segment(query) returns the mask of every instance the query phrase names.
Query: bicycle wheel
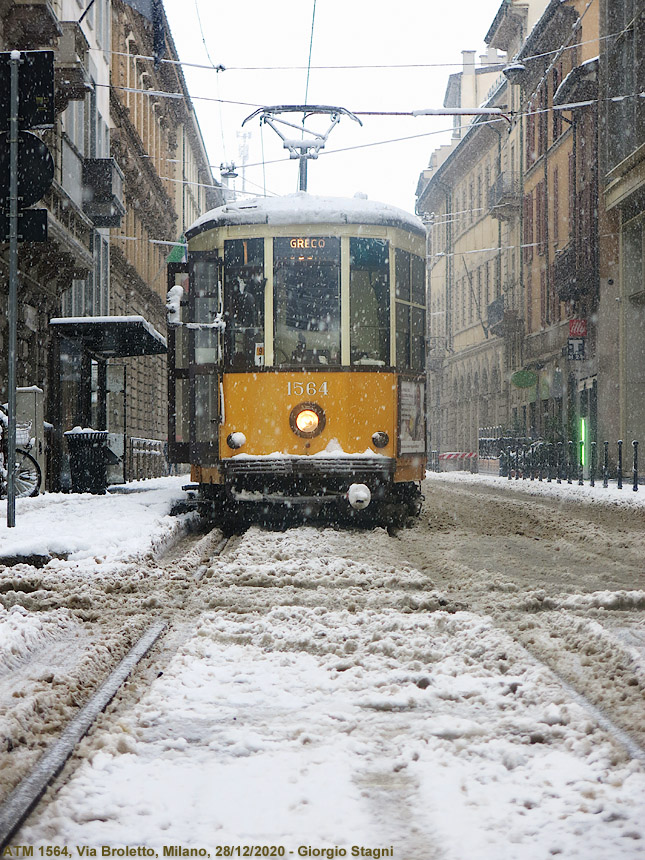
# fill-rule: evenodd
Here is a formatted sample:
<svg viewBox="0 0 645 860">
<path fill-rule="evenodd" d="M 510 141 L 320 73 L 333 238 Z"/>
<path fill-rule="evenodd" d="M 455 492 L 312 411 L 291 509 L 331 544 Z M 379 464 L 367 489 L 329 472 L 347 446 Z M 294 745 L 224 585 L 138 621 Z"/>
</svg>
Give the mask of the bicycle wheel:
<svg viewBox="0 0 645 860">
<path fill-rule="evenodd" d="M 38 495 L 40 489 L 41 479 L 41 471 L 38 463 L 28 452 L 20 449 L 16 449 L 16 456 L 14 474 L 14 479 L 15 493 L 16 497 L 32 497 Z"/>
</svg>

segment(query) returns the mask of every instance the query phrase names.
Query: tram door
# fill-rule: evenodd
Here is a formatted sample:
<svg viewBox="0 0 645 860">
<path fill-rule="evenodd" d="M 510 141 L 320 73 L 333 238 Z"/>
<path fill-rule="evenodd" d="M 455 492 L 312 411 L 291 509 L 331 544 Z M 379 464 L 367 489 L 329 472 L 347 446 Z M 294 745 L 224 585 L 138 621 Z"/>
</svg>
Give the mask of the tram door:
<svg viewBox="0 0 645 860">
<path fill-rule="evenodd" d="M 169 330 L 169 454 L 171 462 L 216 465 L 218 457 L 222 358 L 222 331 L 218 322 L 222 319 L 221 259 L 212 252 L 191 254 L 190 263 L 170 264 L 168 268 L 168 287 L 181 286 L 183 291 L 181 299 L 180 318 Z"/>
</svg>

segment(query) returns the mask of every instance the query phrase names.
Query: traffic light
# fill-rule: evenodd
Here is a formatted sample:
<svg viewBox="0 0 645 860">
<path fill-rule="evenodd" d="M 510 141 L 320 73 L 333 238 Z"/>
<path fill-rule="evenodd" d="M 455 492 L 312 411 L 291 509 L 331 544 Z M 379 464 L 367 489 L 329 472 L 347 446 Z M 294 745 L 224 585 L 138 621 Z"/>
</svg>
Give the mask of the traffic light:
<svg viewBox="0 0 645 860">
<path fill-rule="evenodd" d="M 21 51 L 18 72 L 18 121 L 19 125 L 17 175 L 18 203 L 18 241 L 45 241 L 47 237 L 47 210 L 33 210 L 25 208 L 41 199 L 50 187 L 54 174 L 54 164 L 49 150 L 39 137 L 25 129 L 51 127 L 54 123 L 54 51 Z M 0 241 L 9 241 L 9 202 L 11 169 L 9 129 L 11 112 L 11 52 L 0 52 Z"/>
</svg>

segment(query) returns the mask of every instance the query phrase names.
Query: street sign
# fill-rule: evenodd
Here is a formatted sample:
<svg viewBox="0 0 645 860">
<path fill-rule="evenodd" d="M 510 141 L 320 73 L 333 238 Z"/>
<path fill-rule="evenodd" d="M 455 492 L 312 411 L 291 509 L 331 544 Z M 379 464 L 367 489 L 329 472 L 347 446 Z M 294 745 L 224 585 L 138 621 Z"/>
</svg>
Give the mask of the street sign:
<svg viewBox="0 0 645 860">
<path fill-rule="evenodd" d="M 581 337 L 577 338 L 570 338 L 568 339 L 567 350 L 567 356 L 568 360 L 576 360 L 580 361 L 585 360 L 585 338 Z"/>
<path fill-rule="evenodd" d="M 534 386 L 536 383 L 538 378 L 536 373 L 529 369 L 524 369 L 514 373 L 511 377 L 511 382 L 515 387 L 522 388 L 528 388 Z"/>
<path fill-rule="evenodd" d="M 569 336 L 573 338 L 587 337 L 587 319 L 569 319 Z"/>
<path fill-rule="evenodd" d="M 19 81 L 19 107 L 18 120 L 20 129 L 37 128 L 48 128 L 53 126 L 55 117 L 54 104 L 54 52 L 50 50 L 20 52 Z M 8 131 L 10 110 L 10 61 L 11 52 L 0 52 L 0 130 Z"/>
<path fill-rule="evenodd" d="M 25 131 L 20 131 L 18 137 L 18 188 L 19 208 L 27 207 L 40 200 L 50 187 L 54 177 L 54 163 L 51 155 L 46 145 L 35 134 Z M 0 208 L 6 209 L 10 188 L 9 162 L 10 150 L 8 133 L 0 132 Z"/>
<path fill-rule="evenodd" d="M 17 242 L 43 242 L 47 240 L 47 209 L 28 209 L 18 213 L 17 226 Z M 9 219 L 6 214 L 0 211 L 0 241 L 8 242 L 10 238 L 9 227 Z"/>
</svg>

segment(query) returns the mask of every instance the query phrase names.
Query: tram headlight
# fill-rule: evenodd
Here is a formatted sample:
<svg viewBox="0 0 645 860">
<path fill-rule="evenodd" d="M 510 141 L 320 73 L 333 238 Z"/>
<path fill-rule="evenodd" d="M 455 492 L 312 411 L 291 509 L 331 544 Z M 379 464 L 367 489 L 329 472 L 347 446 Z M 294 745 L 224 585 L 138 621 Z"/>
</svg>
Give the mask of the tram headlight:
<svg viewBox="0 0 645 860">
<path fill-rule="evenodd" d="M 289 420 L 292 431 L 298 436 L 306 438 L 311 438 L 320 434 L 324 428 L 326 421 L 324 410 L 318 404 L 312 403 L 302 403 L 292 409 Z"/>
<path fill-rule="evenodd" d="M 389 443 L 389 435 L 384 431 L 376 431 L 372 436 L 372 442 L 376 448 L 385 448 Z"/>
<path fill-rule="evenodd" d="M 246 442 L 246 436 L 241 432 L 231 432 L 227 437 L 227 444 L 231 449 L 235 450 L 241 448 Z"/>
<path fill-rule="evenodd" d="M 295 421 L 298 430 L 302 433 L 312 433 L 318 428 L 319 422 L 319 417 L 313 410 L 305 409 L 296 416 Z"/>
</svg>

